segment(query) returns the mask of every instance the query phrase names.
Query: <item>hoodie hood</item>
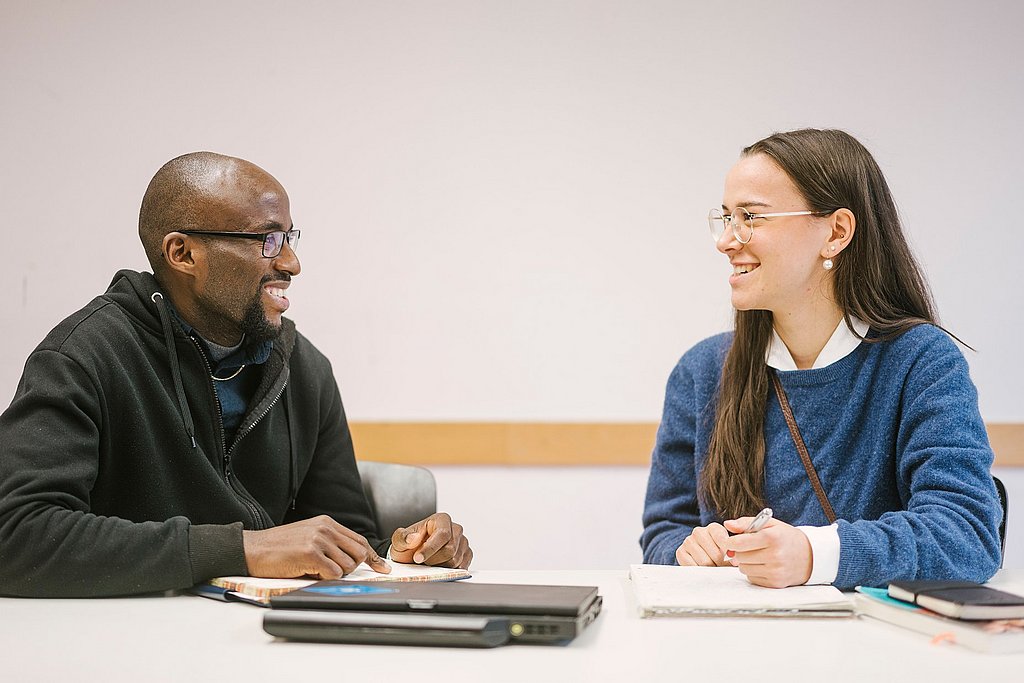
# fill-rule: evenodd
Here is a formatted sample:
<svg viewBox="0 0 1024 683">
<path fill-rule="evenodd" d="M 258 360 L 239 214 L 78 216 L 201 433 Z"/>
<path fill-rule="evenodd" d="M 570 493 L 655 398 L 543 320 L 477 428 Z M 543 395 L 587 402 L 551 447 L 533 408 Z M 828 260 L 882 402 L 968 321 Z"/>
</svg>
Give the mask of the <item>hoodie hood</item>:
<svg viewBox="0 0 1024 683">
<path fill-rule="evenodd" d="M 154 333 L 163 336 L 168 362 L 170 368 L 182 424 L 193 450 L 196 446 L 194 421 L 189 408 L 183 385 L 177 349 L 176 336 L 185 337 L 183 330 L 173 322 L 168 306 L 170 305 L 160 290 L 154 276 L 150 273 L 121 270 L 116 273 L 103 297 L 109 300 Z"/>
</svg>

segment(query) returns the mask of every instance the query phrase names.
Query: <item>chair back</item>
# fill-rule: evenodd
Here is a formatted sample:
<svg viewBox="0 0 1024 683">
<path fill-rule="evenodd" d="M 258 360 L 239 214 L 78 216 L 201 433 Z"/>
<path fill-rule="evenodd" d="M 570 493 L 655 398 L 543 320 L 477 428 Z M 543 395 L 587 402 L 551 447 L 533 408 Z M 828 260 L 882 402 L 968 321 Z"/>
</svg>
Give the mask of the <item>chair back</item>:
<svg viewBox="0 0 1024 683">
<path fill-rule="evenodd" d="M 1006 530 L 1008 515 L 1008 496 L 1004 483 L 998 478 L 993 476 L 994 482 L 1000 502 L 1002 510 L 1002 518 L 999 525 L 999 533 L 1001 548 L 1001 556 L 1000 567 L 1002 567 L 1003 559 L 1005 556 Z"/>
<path fill-rule="evenodd" d="M 437 511 L 436 484 L 433 474 L 426 468 L 418 466 L 370 461 L 357 461 L 364 492 L 371 508 L 381 538 L 389 540 L 396 529 L 408 526 L 429 516 Z"/>
</svg>

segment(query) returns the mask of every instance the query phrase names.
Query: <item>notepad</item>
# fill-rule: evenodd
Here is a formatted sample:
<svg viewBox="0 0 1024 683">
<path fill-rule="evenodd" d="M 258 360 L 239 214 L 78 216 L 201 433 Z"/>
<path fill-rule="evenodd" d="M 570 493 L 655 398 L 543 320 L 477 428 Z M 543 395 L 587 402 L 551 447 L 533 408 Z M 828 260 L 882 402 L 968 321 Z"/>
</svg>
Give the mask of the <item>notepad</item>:
<svg viewBox="0 0 1024 683">
<path fill-rule="evenodd" d="M 640 617 L 673 616 L 731 616 L 846 617 L 853 616 L 853 600 L 834 587 L 825 585 L 788 587 L 781 589 L 765 588 L 752 584 L 736 567 L 683 567 L 647 564 L 630 566 L 630 579 L 634 592 Z"/>
<path fill-rule="evenodd" d="M 375 582 L 423 582 L 452 581 L 470 577 L 470 571 L 463 569 L 400 563 L 389 561 L 392 571 L 388 574 L 376 573 L 364 563 L 340 580 L 364 583 Z M 266 603 L 272 597 L 314 584 L 316 579 L 281 579 L 240 576 L 225 576 L 212 579 L 206 584 L 215 588 L 237 594 L 236 597 L 253 602 Z"/>
</svg>

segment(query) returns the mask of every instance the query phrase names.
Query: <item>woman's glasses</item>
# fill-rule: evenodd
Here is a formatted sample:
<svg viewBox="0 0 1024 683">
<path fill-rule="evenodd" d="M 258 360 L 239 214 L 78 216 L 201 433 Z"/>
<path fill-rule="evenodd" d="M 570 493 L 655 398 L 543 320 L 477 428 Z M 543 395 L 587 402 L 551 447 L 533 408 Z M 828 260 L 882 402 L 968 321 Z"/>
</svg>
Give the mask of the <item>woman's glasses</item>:
<svg viewBox="0 0 1024 683">
<path fill-rule="evenodd" d="M 807 210 L 790 212 L 762 213 L 758 214 L 752 213 L 741 207 L 734 208 L 731 214 L 724 214 L 719 208 L 711 209 L 708 216 L 709 224 L 712 236 L 716 243 L 721 239 L 727 224 L 731 227 L 736 240 L 743 244 L 748 243 L 753 235 L 755 220 L 762 219 L 790 216 L 817 215 L 826 215 L 832 212 L 824 212 Z"/>
</svg>

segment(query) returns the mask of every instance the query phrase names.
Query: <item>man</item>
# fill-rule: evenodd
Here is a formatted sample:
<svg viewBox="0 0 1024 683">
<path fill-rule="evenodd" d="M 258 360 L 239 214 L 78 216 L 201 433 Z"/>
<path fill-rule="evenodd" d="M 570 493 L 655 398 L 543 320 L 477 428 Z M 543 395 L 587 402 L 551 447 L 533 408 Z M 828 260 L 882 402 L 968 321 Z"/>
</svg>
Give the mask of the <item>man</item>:
<svg viewBox="0 0 1024 683">
<path fill-rule="evenodd" d="M 219 575 L 337 578 L 364 562 L 378 572 L 390 572 L 384 553 L 396 561 L 467 567 L 473 555 L 461 527 L 442 512 L 394 533 L 390 542 L 379 538 L 361 485 L 340 395 L 328 360 L 285 319 L 290 281 L 300 273 L 288 196 L 274 177 L 247 161 L 200 151 L 165 163 L 150 183 L 140 210 L 139 233 L 154 274 L 118 271 L 107 292 L 57 326 L 30 356 L 13 402 L 0 418 L 0 594 L 24 596 L 105 596 L 183 588 Z"/>
</svg>

